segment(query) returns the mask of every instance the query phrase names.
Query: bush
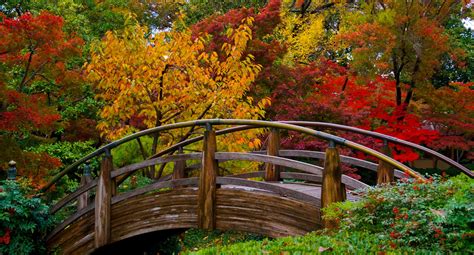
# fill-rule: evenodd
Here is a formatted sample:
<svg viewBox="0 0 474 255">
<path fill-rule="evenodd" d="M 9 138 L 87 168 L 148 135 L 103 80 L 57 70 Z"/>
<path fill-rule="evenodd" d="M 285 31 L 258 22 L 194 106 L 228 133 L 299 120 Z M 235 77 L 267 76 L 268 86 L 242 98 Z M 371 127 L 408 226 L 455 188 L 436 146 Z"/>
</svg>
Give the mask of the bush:
<svg viewBox="0 0 474 255">
<path fill-rule="evenodd" d="M 474 222 L 474 181 L 465 175 L 461 175 L 445 181 L 439 178 L 430 178 L 428 183 L 422 183 L 411 181 L 402 182 L 392 186 L 383 186 L 372 189 L 359 202 L 353 203 L 347 202 L 334 204 L 324 210 L 327 218 L 340 221 L 341 229 L 347 231 L 364 230 L 382 237 L 393 246 L 408 246 L 438 251 L 472 253 L 474 252 L 473 232 Z"/>
<path fill-rule="evenodd" d="M 48 231 L 53 225 L 53 221 L 48 212 L 48 207 L 38 198 L 26 197 L 27 191 L 14 181 L 0 182 L 0 254 L 8 254 L 12 255 L 17 254 L 46 254 L 46 248 L 43 239 Z"/>
<path fill-rule="evenodd" d="M 79 142 L 74 142 L 62 141 L 49 144 L 42 144 L 36 147 L 32 147 L 27 150 L 38 153 L 44 152 L 53 157 L 60 159 L 64 168 L 74 163 L 80 159 L 96 150 L 93 141 Z M 98 164 L 97 160 L 94 160 L 91 162 L 92 168 L 97 168 Z"/>
</svg>

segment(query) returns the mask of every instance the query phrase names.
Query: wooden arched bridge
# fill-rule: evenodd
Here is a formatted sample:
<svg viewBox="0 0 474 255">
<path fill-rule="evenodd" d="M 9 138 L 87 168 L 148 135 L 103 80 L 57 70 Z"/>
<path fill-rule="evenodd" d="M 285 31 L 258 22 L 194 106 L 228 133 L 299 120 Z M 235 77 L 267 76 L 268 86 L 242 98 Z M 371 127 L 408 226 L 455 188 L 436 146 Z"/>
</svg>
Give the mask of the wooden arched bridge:
<svg viewBox="0 0 474 255">
<path fill-rule="evenodd" d="M 444 161 L 473 178 L 472 172 L 456 162 L 430 149 L 389 136 L 356 128 L 328 123 L 291 121 L 279 122 L 248 120 L 230 120 L 212 119 L 184 122 L 163 126 L 139 132 L 108 144 L 73 164 L 57 175 L 42 191 L 47 190 L 65 176 L 72 173 L 91 159 L 102 156 L 98 178 L 93 181 L 86 170 L 80 187 L 60 200 L 51 209 L 51 213 L 65 213 L 74 208 L 73 212 L 48 235 L 47 240 L 49 248 L 58 248 L 64 254 L 88 254 L 99 248 L 143 234 L 165 230 L 195 228 L 245 231 L 275 237 L 303 234 L 333 223 L 321 221 L 320 209 L 335 201 L 356 200 L 358 195 L 353 190 L 364 189 L 370 186 L 341 173 L 340 162 L 377 172 L 377 183 L 386 183 L 407 175 L 423 181 L 423 177 L 408 167 L 386 155 L 389 142 L 413 148 Z M 112 162 L 111 150 L 130 141 L 169 130 L 200 127 L 204 130 L 203 134 L 178 143 L 141 162 L 114 169 Z M 216 140 L 222 135 L 256 128 L 269 128 L 267 151 L 249 152 L 221 152 L 216 150 Z M 172 162 L 174 166 L 173 173 L 147 186 L 119 194 L 116 187 L 127 177 L 139 170 Z M 280 149 L 280 135 L 289 131 L 294 131 L 328 141 L 329 145 L 325 152 Z M 219 176 L 219 162 L 235 160 L 261 162 L 265 164 L 265 170 L 229 176 Z M 317 130 L 339 130 L 356 133 L 384 141 L 385 154 L 348 140 Z M 371 162 L 346 156 L 340 156 L 336 146 L 345 146 L 377 158 L 379 162 Z M 202 152 L 182 153 L 184 147 L 202 141 Z M 311 164 L 300 160 L 303 159 L 324 160 L 324 164 Z M 199 176 L 188 176 L 187 171 L 194 168 L 200 169 Z M 201 161 L 197 166 L 187 163 Z M 94 203 L 90 198 L 95 195 Z"/>
</svg>

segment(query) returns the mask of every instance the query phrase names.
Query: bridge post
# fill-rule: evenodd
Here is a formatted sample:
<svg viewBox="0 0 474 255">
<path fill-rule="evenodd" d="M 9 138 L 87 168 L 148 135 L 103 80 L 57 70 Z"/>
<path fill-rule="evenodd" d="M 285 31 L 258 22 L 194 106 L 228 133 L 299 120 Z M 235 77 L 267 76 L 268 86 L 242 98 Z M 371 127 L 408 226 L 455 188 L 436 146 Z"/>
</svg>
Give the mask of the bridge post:
<svg viewBox="0 0 474 255">
<path fill-rule="evenodd" d="M 377 184 L 391 183 L 394 182 L 394 168 L 389 164 L 381 160 L 379 160 L 379 164 L 377 170 Z M 391 151 L 388 145 L 388 144 L 387 140 L 384 140 L 384 144 L 382 148 L 382 153 L 383 153 L 388 156 L 391 156 Z"/>
<path fill-rule="evenodd" d="M 345 192 L 345 186 L 342 182 L 342 174 L 340 162 L 340 157 L 337 149 L 334 142 L 330 140 L 330 145 L 326 150 L 322 185 L 321 198 L 321 208 L 325 208 L 332 203 L 344 201 L 346 196 Z M 329 228 L 333 228 L 337 226 L 335 222 L 323 220 L 324 227 Z"/>
<path fill-rule="evenodd" d="M 278 156 L 279 154 L 280 142 L 280 134 L 278 129 L 274 128 L 272 128 L 269 135 L 269 142 L 267 148 L 267 155 L 274 156 Z M 265 166 L 265 181 L 279 181 L 280 179 L 280 166 L 275 165 L 273 164 L 267 163 Z"/>
<path fill-rule="evenodd" d="M 209 230 L 215 229 L 216 220 L 215 219 L 215 210 L 216 188 L 216 178 L 218 170 L 218 164 L 215 158 L 216 147 L 216 134 L 210 125 L 207 125 L 206 130 L 204 133 L 202 162 L 202 166 L 200 174 L 198 196 L 198 227 L 202 229 Z"/>
<path fill-rule="evenodd" d="M 186 161 L 176 161 L 174 164 L 173 172 L 172 177 L 173 180 L 178 179 L 186 178 L 185 168 L 186 166 Z M 178 151 L 179 155 L 183 153 L 183 150 L 181 146 Z"/>
<path fill-rule="evenodd" d="M 90 167 L 89 163 L 86 163 L 84 166 L 84 171 L 82 176 L 81 179 L 80 185 L 81 187 L 87 184 L 92 180 L 90 172 Z M 79 196 L 78 201 L 77 209 L 80 210 L 88 206 L 89 202 L 89 191 L 87 191 L 82 194 L 82 195 Z"/>
<path fill-rule="evenodd" d="M 95 202 L 95 248 L 102 247 L 110 242 L 111 234 L 111 230 L 110 226 L 111 220 L 111 207 L 112 187 L 111 172 L 113 168 L 112 157 L 109 150 L 107 150 L 103 159 L 102 158 L 100 173 L 98 181 Z"/>
</svg>

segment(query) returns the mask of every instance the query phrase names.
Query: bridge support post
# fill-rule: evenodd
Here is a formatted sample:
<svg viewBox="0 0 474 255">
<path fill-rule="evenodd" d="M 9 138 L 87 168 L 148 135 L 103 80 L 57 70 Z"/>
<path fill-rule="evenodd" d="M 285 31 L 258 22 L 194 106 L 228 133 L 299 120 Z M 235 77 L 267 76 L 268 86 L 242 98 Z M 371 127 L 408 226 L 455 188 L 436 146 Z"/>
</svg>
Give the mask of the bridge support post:
<svg viewBox="0 0 474 255">
<path fill-rule="evenodd" d="M 389 164 L 381 160 L 379 160 L 379 164 L 377 170 L 377 184 L 391 183 L 394 182 L 394 168 Z M 384 140 L 384 145 L 381 152 L 388 156 L 391 156 L 391 153 L 387 140 Z"/>
<path fill-rule="evenodd" d="M 95 248 L 102 247 L 110 242 L 111 234 L 111 230 L 110 226 L 111 222 L 111 207 L 112 187 L 111 172 L 113 168 L 112 157 L 109 150 L 107 150 L 105 155 L 103 159 L 102 158 L 100 173 L 98 181 L 95 202 Z"/>
<path fill-rule="evenodd" d="M 92 178 L 90 172 L 90 166 L 87 162 L 84 167 L 84 171 L 82 176 L 81 179 L 80 185 L 81 187 L 91 182 Z M 80 210 L 88 206 L 89 202 L 89 190 L 81 195 L 80 195 L 78 199 L 77 209 Z"/>
<path fill-rule="evenodd" d="M 345 186 L 342 182 L 342 174 L 340 162 L 340 157 L 337 149 L 333 141 L 330 141 L 330 146 L 326 150 L 323 177 L 321 196 L 321 208 L 325 208 L 332 203 L 344 201 L 346 196 L 345 192 Z M 324 227 L 329 228 L 333 228 L 338 226 L 335 222 L 327 220 L 322 220 Z"/>
<path fill-rule="evenodd" d="M 267 155 L 274 156 L 278 156 L 279 154 L 280 142 L 280 134 L 278 129 L 272 128 L 269 135 L 269 142 L 267 148 Z M 267 163 L 265 166 L 265 181 L 279 181 L 280 179 L 280 166 L 278 166 L 273 164 Z"/>
<path fill-rule="evenodd" d="M 173 172 L 172 177 L 173 180 L 178 179 L 186 178 L 185 167 L 186 169 L 186 161 L 176 161 L 174 164 Z M 180 155 L 181 154 L 183 153 L 183 149 L 180 147 L 178 151 Z"/>
<path fill-rule="evenodd" d="M 216 146 L 216 133 L 209 125 L 204 133 L 202 166 L 200 174 L 198 196 L 198 227 L 202 229 L 209 230 L 215 229 L 216 222 L 215 218 L 216 178 L 218 170 L 218 164 L 215 158 Z"/>
</svg>

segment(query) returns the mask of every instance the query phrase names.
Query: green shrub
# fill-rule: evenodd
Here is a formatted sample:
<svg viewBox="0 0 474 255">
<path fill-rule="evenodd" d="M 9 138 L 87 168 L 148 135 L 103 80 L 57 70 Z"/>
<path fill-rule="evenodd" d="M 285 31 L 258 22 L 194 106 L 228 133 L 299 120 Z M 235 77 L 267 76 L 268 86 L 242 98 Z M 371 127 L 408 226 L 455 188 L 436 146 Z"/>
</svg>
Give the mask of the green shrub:
<svg viewBox="0 0 474 255">
<path fill-rule="evenodd" d="M 12 255 L 17 254 L 46 254 L 46 249 L 44 245 L 43 238 L 53 224 L 53 220 L 48 213 L 48 207 L 38 198 L 33 198 L 25 196 L 29 192 L 23 188 L 15 181 L 0 182 L 0 254 L 8 254 Z"/>
<path fill-rule="evenodd" d="M 93 141 L 79 142 L 74 142 L 62 141 L 49 144 L 42 144 L 36 147 L 29 148 L 29 150 L 37 153 L 41 152 L 45 152 L 51 156 L 55 157 L 60 159 L 64 167 L 66 167 L 72 164 L 85 156 L 90 153 L 96 150 Z M 93 163 L 93 167 L 97 167 L 98 163 L 95 161 L 91 163 Z"/>
<path fill-rule="evenodd" d="M 395 246 L 408 246 L 433 250 L 465 252 L 474 253 L 473 237 L 474 215 L 474 181 L 465 175 L 461 175 L 445 181 L 439 178 L 430 178 L 429 183 L 422 183 L 411 181 L 402 182 L 392 186 L 382 186 L 369 190 L 362 200 L 355 203 L 347 202 L 334 204 L 324 210 L 327 218 L 339 221 L 342 230 L 348 231 L 363 230 L 381 236 Z"/>
<path fill-rule="evenodd" d="M 136 140 L 135 140 L 122 144 L 112 150 L 113 162 L 116 167 L 121 167 L 135 163 L 140 162 L 144 160 L 139 144 Z M 140 138 L 141 142 L 148 156 L 150 156 L 150 148 L 152 147 L 153 139 L 149 137 L 145 136 Z"/>
</svg>

